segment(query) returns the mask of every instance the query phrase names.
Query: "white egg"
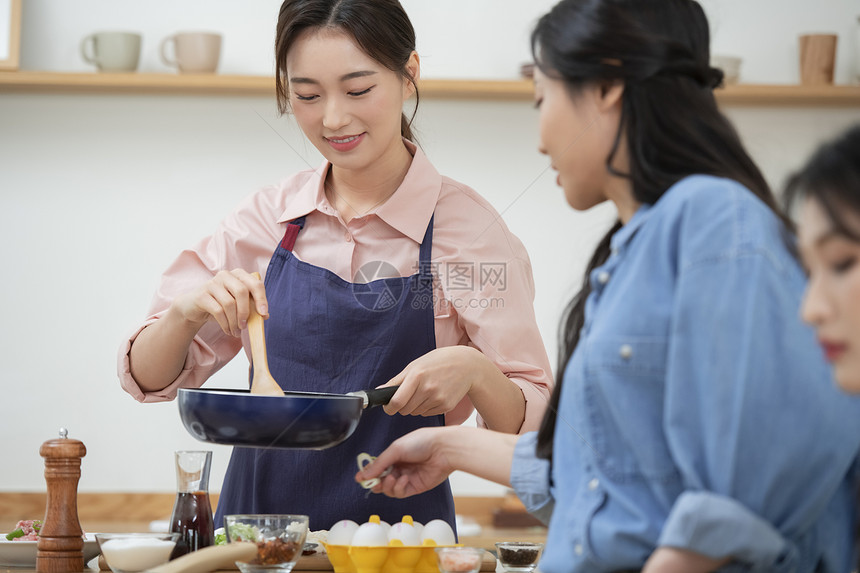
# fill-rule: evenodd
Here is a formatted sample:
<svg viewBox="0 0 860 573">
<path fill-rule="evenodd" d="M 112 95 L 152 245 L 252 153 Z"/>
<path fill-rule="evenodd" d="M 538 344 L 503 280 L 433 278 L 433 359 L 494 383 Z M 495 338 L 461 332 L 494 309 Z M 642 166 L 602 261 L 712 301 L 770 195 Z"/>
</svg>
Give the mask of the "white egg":
<svg viewBox="0 0 860 573">
<path fill-rule="evenodd" d="M 456 542 L 453 530 L 449 524 L 443 520 L 439 519 L 435 519 L 430 521 L 424 525 L 421 535 L 422 544 L 426 540 L 432 540 L 438 545 L 454 545 Z"/>
<path fill-rule="evenodd" d="M 398 540 L 406 546 L 417 546 L 421 545 L 420 535 L 411 524 L 403 522 L 393 524 L 388 534 L 388 541 Z"/>
<path fill-rule="evenodd" d="M 380 523 L 372 522 L 368 522 L 359 526 L 353 535 L 351 545 L 354 546 L 388 546 L 388 538 L 385 532 L 385 528 Z"/>
<path fill-rule="evenodd" d="M 351 545 L 354 534 L 359 529 L 359 525 L 355 522 L 347 519 L 348 520 L 342 520 L 333 525 L 329 531 L 326 542 L 331 545 Z"/>
<path fill-rule="evenodd" d="M 413 527 L 418 534 L 419 538 L 420 539 L 423 532 L 424 526 L 419 522 L 415 521 L 412 523 Z"/>
<path fill-rule="evenodd" d="M 385 521 L 379 521 L 380 525 L 382 525 L 385 531 L 387 537 L 389 534 L 392 526 L 387 522 Z"/>
</svg>

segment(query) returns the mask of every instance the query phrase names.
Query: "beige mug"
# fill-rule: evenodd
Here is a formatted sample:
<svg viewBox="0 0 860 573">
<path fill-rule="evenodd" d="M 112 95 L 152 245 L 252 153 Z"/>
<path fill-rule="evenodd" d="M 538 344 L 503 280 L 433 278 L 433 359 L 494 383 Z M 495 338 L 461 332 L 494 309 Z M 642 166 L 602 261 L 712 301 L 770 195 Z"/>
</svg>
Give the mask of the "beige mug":
<svg viewBox="0 0 860 573">
<path fill-rule="evenodd" d="M 80 45 L 81 56 L 85 61 L 96 65 L 101 72 L 132 72 L 137 69 L 140 56 L 142 38 L 140 34 L 127 32 L 97 32 L 84 37 Z"/>
<path fill-rule="evenodd" d="M 801 85 L 826 85 L 833 84 L 837 44 L 837 34 L 809 34 L 799 36 L 800 80 Z"/>
<path fill-rule="evenodd" d="M 163 40 L 160 46 L 160 52 L 162 60 L 168 66 L 177 67 L 180 73 L 214 73 L 217 68 L 220 56 L 222 39 L 220 34 L 205 32 L 180 32 L 167 37 Z M 173 57 L 169 57 L 167 47 L 173 44 Z"/>
</svg>

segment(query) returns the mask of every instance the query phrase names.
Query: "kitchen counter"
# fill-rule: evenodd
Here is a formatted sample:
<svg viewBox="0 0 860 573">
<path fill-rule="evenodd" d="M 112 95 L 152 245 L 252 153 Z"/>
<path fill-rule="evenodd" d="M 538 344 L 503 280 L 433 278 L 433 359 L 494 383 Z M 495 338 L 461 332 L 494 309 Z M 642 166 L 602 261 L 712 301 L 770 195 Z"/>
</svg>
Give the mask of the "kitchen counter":
<svg viewBox="0 0 860 573">
<path fill-rule="evenodd" d="M 495 543 L 499 541 L 516 541 L 545 542 L 546 536 L 546 529 L 541 527 L 517 528 L 496 528 L 484 526 L 479 533 L 472 535 L 461 535 L 459 540 L 462 545 L 468 546 L 481 547 L 488 550 L 495 550 Z M 82 523 L 83 529 L 88 532 L 142 532 L 149 531 L 149 523 L 113 521 L 101 522 L 91 521 Z M 316 555 L 314 559 L 304 559 L 304 566 L 301 560 L 292 573 L 305 573 L 313 571 L 333 571 L 327 559 Z M 0 567 L 0 573 L 36 573 L 35 569 Z M 84 571 L 89 572 L 99 571 L 96 558 Z M 223 571 L 223 573 L 238 573 L 237 569 Z M 4 530 L 4 521 L 0 519 L 0 531 Z M 499 565 L 495 571 L 503 571 Z"/>
<path fill-rule="evenodd" d="M 333 567 L 325 554 L 313 554 L 313 555 L 301 557 L 293 570 L 293 573 L 313 572 L 333 572 Z M 483 561 L 480 572 L 487 573 L 501 569 L 493 554 L 486 552 Z M 82 573 L 90 573 L 104 571 L 110 573 L 103 561 L 101 557 L 91 559 L 84 569 Z M 35 568 L 8 568 L 0 567 L 0 572 L 9 573 L 36 573 Z M 238 573 L 238 568 L 219 570 L 225 573 Z"/>
<path fill-rule="evenodd" d="M 513 528 L 495 528 L 483 525 L 479 533 L 472 535 L 460 535 L 459 543 L 469 546 L 481 547 L 485 549 L 495 549 L 495 543 L 499 541 L 515 541 L 544 542 L 546 538 L 546 529 L 541 527 Z M 86 521 L 82 520 L 81 525 L 85 532 L 150 532 L 149 523 L 137 521 Z M 6 522 L 0 519 L 0 531 L 10 531 L 16 522 Z M 15 569 L 21 573 L 25 572 Z"/>
</svg>

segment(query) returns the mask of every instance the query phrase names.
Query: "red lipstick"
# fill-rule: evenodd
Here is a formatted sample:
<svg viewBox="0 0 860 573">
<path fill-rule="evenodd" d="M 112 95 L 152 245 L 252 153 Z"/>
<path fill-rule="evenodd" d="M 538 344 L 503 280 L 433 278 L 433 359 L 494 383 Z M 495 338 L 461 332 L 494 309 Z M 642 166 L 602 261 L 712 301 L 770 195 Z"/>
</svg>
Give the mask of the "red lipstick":
<svg viewBox="0 0 860 573">
<path fill-rule="evenodd" d="M 342 152 L 348 152 L 358 146 L 363 139 L 365 134 L 363 133 L 357 135 L 332 137 L 330 138 L 325 138 L 326 140 L 335 151 Z"/>
<path fill-rule="evenodd" d="M 819 342 L 823 350 L 828 361 L 834 362 L 840 358 L 847 350 L 847 345 L 843 344 L 835 343 L 825 340 L 819 338 Z"/>
</svg>

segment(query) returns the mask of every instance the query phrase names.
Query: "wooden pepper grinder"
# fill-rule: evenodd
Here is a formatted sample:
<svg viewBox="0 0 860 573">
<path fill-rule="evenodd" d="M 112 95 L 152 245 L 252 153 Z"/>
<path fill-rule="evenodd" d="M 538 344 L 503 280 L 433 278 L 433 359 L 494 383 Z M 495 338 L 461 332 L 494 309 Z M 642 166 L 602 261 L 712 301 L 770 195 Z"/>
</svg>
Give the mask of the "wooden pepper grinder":
<svg viewBox="0 0 860 573">
<path fill-rule="evenodd" d="M 60 438 L 43 442 L 39 453 L 45 460 L 45 477 L 47 484 L 46 512 L 37 545 L 36 570 L 41 573 L 79 572 L 84 570 L 83 547 L 83 533 L 79 522 L 77 510 L 77 487 L 80 476 L 81 458 L 86 455 L 86 449 L 83 443 L 77 440 L 67 438 L 68 433 L 65 428 L 60 428 Z"/>
</svg>

